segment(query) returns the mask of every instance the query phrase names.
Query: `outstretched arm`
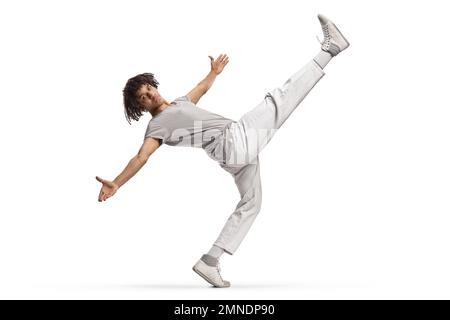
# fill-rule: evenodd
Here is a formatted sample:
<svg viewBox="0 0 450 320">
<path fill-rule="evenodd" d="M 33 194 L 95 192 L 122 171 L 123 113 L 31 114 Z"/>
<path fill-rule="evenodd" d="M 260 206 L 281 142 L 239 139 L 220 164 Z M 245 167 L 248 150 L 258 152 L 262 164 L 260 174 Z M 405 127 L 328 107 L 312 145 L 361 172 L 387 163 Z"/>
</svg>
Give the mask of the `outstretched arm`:
<svg viewBox="0 0 450 320">
<path fill-rule="evenodd" d="M 97 180 L 102 183 L 102 187 L 98 196 L 98 202 L 104 201 L 115 194 L 117 190 L 139 171 L 146 163 L 151 154 L 161 145 L 158 140 L 150 137 L 145 139 L 143 144 L 140 149 L 137 155 L 133 157 L 125 168 L 113 181 L 109 181 L 96 176 Z"/>
<path fill-rule="evenodd" d="M 227 54 L 221 54 L 216 60 L 211 56 L 209 56 L 211 63 L 211 69 L 207 76 L 193 89 L 187 94 L 188 98 L 195 104 L 197 104 L 200 98 L 207 92 L 214 82 L 217 75 L 221 73 L 229 60 Z"/>
</svg>

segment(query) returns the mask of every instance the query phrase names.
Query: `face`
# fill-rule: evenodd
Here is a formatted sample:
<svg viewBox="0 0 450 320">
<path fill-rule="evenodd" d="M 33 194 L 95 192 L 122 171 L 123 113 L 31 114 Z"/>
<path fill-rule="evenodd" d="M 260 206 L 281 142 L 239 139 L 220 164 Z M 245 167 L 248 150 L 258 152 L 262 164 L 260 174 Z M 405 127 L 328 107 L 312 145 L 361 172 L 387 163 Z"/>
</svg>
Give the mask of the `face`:
<svg viewBox="0 0 450 320">
<path fill-rule="evenodd" d="M 150 111 L 157 108 L 161 105 L 163 101 L 162 97 L 158 93 L 157 89 L 149 84 L 145 84 L 140 87 L 136 94 L 137 100 L 139 103 L 142 109 L 149 111 Z"/>
</svg>

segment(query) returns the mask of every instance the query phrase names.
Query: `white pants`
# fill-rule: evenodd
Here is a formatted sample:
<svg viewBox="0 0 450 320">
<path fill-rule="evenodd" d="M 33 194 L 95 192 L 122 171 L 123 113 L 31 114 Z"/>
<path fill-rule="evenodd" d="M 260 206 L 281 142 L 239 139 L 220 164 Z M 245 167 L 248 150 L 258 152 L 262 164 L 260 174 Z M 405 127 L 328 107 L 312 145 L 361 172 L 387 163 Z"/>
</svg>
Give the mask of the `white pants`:
<svg viewBox="0 0 450 320">
<path fill-rule="evenodd" d="M 267 93 L 263 101 L 254 108 L 242 116 L 238 121 L 230 123 L 225 129 L 221 138 L 205 150 L 209 156 L 218 161 L 221 167 L 233 176 L 241 198 L 234 211 L 228 219 L 214 245 L 223 248 L 228 254 L 234 254 L 250 228 L 261 208 L 262 192 L 260 174 L 259 154 L 286 120 L 315 85 L 326 73 L 312 60 L 295 73 L 281 86 Z"/>
</svg>

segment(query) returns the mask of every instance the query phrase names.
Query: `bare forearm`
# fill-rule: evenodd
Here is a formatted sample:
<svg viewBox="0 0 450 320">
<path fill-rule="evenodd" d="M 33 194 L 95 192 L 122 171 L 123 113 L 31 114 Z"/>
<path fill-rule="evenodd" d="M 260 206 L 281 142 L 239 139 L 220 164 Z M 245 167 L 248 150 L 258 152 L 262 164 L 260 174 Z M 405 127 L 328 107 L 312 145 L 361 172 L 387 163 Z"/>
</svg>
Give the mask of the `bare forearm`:
<svg viewBox="0 0 450 320">
<path fill-rule="evenodd" d="M 139 155 L 137 155 L 131 159 L 128 164 L 122 172 L 115 178 L 113 182 L 117 184 L 120 187 L 124 184 L 132 177 L 145 165 L 146 161 L 146 160 L 142 159 Z"/>
<path fill-rule="evenodd" d="M 214 82 L 217 76 L 217 74 L 213 71 L 211 70 L 208 74 L 198 85 L 204 88 L 204 92 L 207 92 Z"/>
</svg>

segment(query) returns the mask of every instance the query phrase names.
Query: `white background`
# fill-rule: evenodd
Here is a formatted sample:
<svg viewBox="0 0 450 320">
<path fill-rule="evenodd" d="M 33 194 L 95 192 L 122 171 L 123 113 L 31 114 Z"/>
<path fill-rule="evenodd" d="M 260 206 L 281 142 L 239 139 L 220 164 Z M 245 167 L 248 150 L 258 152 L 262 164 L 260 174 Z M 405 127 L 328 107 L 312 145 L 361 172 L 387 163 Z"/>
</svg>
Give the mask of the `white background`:
<svg viewBox="0 0 450 320">
<path fill-rule="evenodd" d="M 345 299 L 450 298 L 449 215 L 450 114 L 448 92 L 449 53 L 448 18 L 445 1 L 181 1 L 7 1 L 0 4 L 0 83 L 1 115 L 0 298 L 115 299 Z M 332 60 L 325 70 L 326 74 L 260 155 L 264 198 L 261 213 L 235 255 L 222 257 L 223 276 L 233 284 L 230 289 L 214 290 L 190 269 L 196 261 L 210 247 L 240 198 L 232 178 L 199 149 L 162 146 L 150 159 L 146 166 L 105 203 L 96 201 L 101 184 L 94 179 L 96 175 L 112 181 L 140 148 L 150 114 L 129 126 L 124 116 L 121 93 L 127 79 L 141 72 L 153 72 L 160 83 L 160 92 L 168 102 L 186 93 L 205 77 L 210 68 L 208 55 L 229 54 L 230 62 L 198 106 L 235 120 L 262 100 L 266 92 L 281 84 L 320 51 L 316 36 L 323 37 L 316 15 L 321 12 L 333 20 L 351 43 L 350 48 Z"/>
</svg>

